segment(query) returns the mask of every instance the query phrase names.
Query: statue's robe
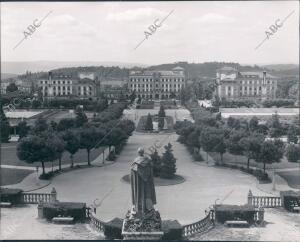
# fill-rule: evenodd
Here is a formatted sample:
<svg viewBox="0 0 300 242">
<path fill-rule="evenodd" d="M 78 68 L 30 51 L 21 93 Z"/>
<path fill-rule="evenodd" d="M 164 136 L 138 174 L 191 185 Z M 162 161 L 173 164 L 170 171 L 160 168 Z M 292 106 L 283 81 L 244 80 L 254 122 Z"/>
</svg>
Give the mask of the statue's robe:
<svg viewBox="0 0 300 242">
<path fill-rule="evenodd" d="M 153 209 L 153 205 L 156 204 L 156 199 L 154 183 L 153 178 L 153 169 L 152 164 L 149 158 L 142 156 L 138 156 L 134 161 L 131 166 L 131 183 L 132 199 L 132 203 L 137 214 L 138 215 L 144 215 L 148 211 Z"/>
</svg>

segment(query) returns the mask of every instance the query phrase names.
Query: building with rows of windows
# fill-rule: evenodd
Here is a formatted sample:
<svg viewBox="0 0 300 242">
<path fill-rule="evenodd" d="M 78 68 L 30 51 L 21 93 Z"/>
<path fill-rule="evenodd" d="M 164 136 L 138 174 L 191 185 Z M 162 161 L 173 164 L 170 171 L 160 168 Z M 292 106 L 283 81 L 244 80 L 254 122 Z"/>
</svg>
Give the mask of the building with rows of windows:
<svg viewBox="0 0 300 242">
<path fill-rule="evenodd" d="M 81 74 L 80 73 L 78 78 L 75 78 L 69 75 L 55 74 L 49 71 L 48 77 L 40 79 L 37 86 L 41 89 L 43 97 L 48 98 L 62 97 L 69 96 L 75 96 L 85 98 L 87 98 L 95 96 L 95 90 L 96 90 L 94 78 L 90 76 L 86 76 Z"/>
<path fill-rule="evenodd" d="M 260 72 L 241 72 L 234 68 L 230 67 L 224 67 L 217 70 L 216 77 L 217 88 L 216 89 L 216 94 L 221 100 L 222 98 L 229 99 L 260 99 L 258 100 L 272 99 L 276 97 L 277 82 L 277 78 L 269 74 L 264 71 Z"/>
<path fill-rule="evenodd" d="M 180 91 L 186 84 L 185 72 L 183 68 L 179 67 L 175 67 L 170 71 L 151 71 L 147 70 L 143 71 L 131 71 L 129 75 L 128 86 L 128 90 L 135 91 L 136 95 L 142 98 L 151 99 L 165 99 L 174 97 L 178 97 Z"/>
</svg>

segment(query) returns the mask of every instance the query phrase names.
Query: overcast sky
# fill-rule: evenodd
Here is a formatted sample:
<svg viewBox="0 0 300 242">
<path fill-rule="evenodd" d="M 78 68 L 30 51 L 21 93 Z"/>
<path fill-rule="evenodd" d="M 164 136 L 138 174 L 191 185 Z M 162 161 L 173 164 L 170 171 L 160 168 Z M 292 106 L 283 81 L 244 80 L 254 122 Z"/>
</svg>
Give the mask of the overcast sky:
<svg viewBox="0 0 300 242">
<path fill-rule="evenodd" d="M 34 61 L 39 60 L 62 61 L 106 61 L 129 62 L 148 64 L 155 64 L 182 61 L 194 62 L 219 61 L 228 61 L 251 64 L 274 63 L 299 63 L 299 1 L 265 1 L 245 2 L 240 1 L 236 2 L 76 2 L 72 3 L 64 2 L 29 2 L 1 3 L 1 61 Z M 14 46 L 23 38 L 28 25 L 32 24 L 36 18 L 40 20 L 52 11 L 37 29 L 14 50 Z M 173 12 L 155 32 L 151 35 L 134 51 L 135 46 L 145 38 L 145 30 L 158 19 L 157 24 L 173 10 Z M 293 11 L 295 11 L 274 34 L 269 37 L 256 51 L 255 49 L 266 37 L 266 32 L 270 25 L 280 22 Z"/>
</svg>

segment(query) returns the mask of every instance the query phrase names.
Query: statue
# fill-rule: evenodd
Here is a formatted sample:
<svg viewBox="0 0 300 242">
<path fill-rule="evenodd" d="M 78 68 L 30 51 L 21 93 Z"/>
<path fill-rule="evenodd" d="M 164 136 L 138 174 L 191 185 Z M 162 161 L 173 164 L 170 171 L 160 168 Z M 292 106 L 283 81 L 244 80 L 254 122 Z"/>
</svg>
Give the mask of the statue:
<svg viewBox="0 0 300 242">
<path fill-rule="evenodd" d="M 131 238 L 132 233 L 142 233 L 153 236 L 153 232 L 157 236 L 161 236 L 159 237 L 150 237 L 153 238 L 160 238 L 162 236 L 161 227 L 161 220 L 159 212 L 154 209 L 154 205 L 156 204 L 156 199 L 154 182 L 153 178 L 153 168 L 151 160 L 146 156 L 144 154 L 144 149 L 139 147 L 138 152 L 138 157 L 134 159 L 133 163 L 131 165 L 131 185 L 132 205 L 131 210 L 127 212 L 123 224 L 122 234 L 127 238 Z"/>
<path fill-rule="evenodd" d="M 136 215 L 137 217 L 141 217 L 146 215 L 150 211 L 155 208 L 152 206 L 156 203 L 156 199 L 154 183 L 153 178 L 153 167 L 151 161 L 148 157 L 144 156 L 144 152 L 143 148 L 139 148 L 138 151 L 139 156 L 134 160 L 131 166 L 131 182 L 132 204 L 132 215 Z"/>
</svg>

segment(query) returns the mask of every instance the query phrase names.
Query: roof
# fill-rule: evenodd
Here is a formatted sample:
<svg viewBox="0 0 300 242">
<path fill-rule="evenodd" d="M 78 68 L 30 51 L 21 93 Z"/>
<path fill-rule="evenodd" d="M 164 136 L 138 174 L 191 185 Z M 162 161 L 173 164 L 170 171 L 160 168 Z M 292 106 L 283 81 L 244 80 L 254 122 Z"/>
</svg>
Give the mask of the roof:
<svg viewBox="0 0 300 242">
<path fill-rule="evenodd" d="M 232 67 L 228 66 L 225 66 L 217 70 L 222 71 L 236 71 L 236 69 Z"/>
<path fill-rule="evenodd" d="M 179 74 L 173 71 L 160 70 L 156 71 L 151 71 L 147 70 L 145 71 L 141 71 L 131 72 L 130 75 L 133 76 L 151 76 L 156 73 L 158 73 L 162 76 L 182 76 L 183 78 L 184 74 Z"/>
<path fill-rule="evenodd" d="M 183 70 L 185 69 L 179 66 L 176 67 L 171 70 Z"/>
<path fill-rule="evenodd" d="M 260 72 L 238 72 L 243 76 L 256 76 L 260 78 L 263 78 L 263 73 L 262 71 Z M 271 75 L 267 73 L 266 72 L 266 77 L 269 78 L 273 78 L 275 79 L 276 77 Z"/>
</svg>

